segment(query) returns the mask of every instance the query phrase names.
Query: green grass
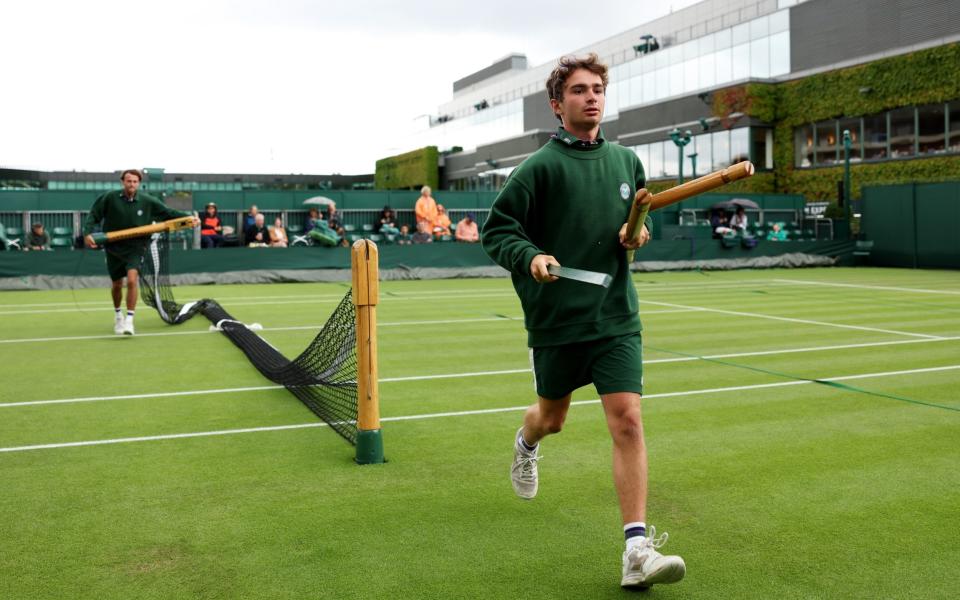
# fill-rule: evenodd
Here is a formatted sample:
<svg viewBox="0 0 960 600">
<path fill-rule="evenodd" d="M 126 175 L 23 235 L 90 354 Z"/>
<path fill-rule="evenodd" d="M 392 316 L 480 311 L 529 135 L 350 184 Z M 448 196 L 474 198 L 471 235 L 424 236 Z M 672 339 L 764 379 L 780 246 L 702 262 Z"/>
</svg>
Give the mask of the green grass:
<svg viewBox="0 0 960 600">
<path fill-rule="evenodd" d="M 514 497 L 508 479 L 512 435 L 520 423 L 520 411 L 390 421 L 390 417 L 525 406 L 533 400 L 531 376 L 523 372 L 381 383 L 387 465 L 356 467 L 350 447 L 326 427 L 0 453 L 0 598 L 612 598 L 637 595 L 619 589 L 620 523 L 610 471 L 610 444 L 601 409 L 591 401 L 572 407 L 565 432 L 544 441 L 540 495 L 529 503 Z M 651 466 L 649 521 L 672 535 L 665 550 L 683 555 L 689 570 L 685 581 L 639 595 L 654 598 L 953 598 L 960 587 L 960 544 L 956 543 L 960 473 L 960 369 L 929 370 L 960 365 L 960 274 L 946 271 L 822 269 L 636 275 L 644 325 L 646 393 L 644 419 Z M 114 338 L 106 290 L 0 293 L 0 405 L 8 403 L 267 386 L 239 351 L 201 317 L 173 329 L 144 307 L 138 312 L 136 338 Z M 384 379 L 525 369 L 529 366 L 519 305 L 506 279 L 383 283 L 379 312 L 380 375 Z M 0 448 L 317 422 L 286 390 L 269 389 L 0 407 Z M 213 296 L 240 320 L 264 324 L 263 337 L 291 357 L 308 344 L 346 290 L 336 283 L 179 288 L 179 300 Z M 826 386 L 811 380 L 875 374 Z M 573 399 L 594 401 L 597 392 L 585 387 Z"/>
</svg>

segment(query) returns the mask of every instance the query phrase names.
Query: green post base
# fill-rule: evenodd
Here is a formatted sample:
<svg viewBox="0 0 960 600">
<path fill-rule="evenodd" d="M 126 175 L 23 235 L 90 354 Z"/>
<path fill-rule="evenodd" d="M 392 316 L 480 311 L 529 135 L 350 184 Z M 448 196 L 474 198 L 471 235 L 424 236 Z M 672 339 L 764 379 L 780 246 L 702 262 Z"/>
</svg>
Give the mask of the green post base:
<svg viewBox="0 0 960 600">
<path fill-rule="evenodd" d="M 358 464 L 380 464 L 385 462 L 381 430 L 362 430 L 358 431 L 355 462 Z"/>
</svg>

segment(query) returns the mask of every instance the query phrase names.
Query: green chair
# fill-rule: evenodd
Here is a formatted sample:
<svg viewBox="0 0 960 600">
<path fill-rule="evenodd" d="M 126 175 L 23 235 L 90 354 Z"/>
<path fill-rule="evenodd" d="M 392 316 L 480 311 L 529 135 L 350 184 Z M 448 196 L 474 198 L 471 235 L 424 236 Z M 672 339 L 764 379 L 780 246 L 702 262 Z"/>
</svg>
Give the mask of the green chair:
<svg viewBox="0 0 960 600">
<path fill-rule="evenodd" d="M 366 233 L 371 233 L 375 230 L 373 224 L 363 224 L 362 227 L 362 231 Z"/>
<path fill-rule="evenodd" d="M 855 243 L 855 248 L 853 254 L 855 265 L 862 265 L 869 264 L 869 258 L 875 242 L 871 240 L 857 240 Z"/>
<path fill-rule="evenodd" d="M 344 224 L 343 228 L 345 233 L 351 233 L 356 231 L 356 225 L 352 224 Z"/>
<path fill-rule="evenodd" d="M 6 233 L 7 237 L 11 239 L 21 237 L 23 234 L 23 230 L 17 227 L 6 227 Z"/>
<path fill-rule="evenodd" d="M 286 227 L 286 230 L 289 236 L 290 235 L 298 234 L 302 232 L 302 227 L 298 225 L 291 224 Z"/>
<path fill-rule="evenodd" d="M 73 237 L 73 229 L 66 227 L 54 227 L 51 231 L 51 236 L 55 238 L 58 237 Z"/>
<path fill-rule="evenodd" d="M 73 239 L 70 237 L 54 237 L 51 241 L 51 248 L 57 250 L 71 250 L 73 247 Z"/>
<path fill-rule="evenodd" d="M 14 236 L 9 232 L 19 230 L 15 228 L 6 228 L 0 223 L 0 245 L 7 250 L 20 250 L 20 240 L 19 236 Z"/>
<path fill-rule="evenodd" d="M 383 237 L 379 234 L 369 234 L 366 238 L 375 243 L 379 243 L 382 241 Z"/>
<path fill-rule="evenodd" d="M 357 241 L 363 239 L 363 236 L 359 234 L 353 233 L 351 233 L 346 236 L 351 245 Z"/>
</svg>

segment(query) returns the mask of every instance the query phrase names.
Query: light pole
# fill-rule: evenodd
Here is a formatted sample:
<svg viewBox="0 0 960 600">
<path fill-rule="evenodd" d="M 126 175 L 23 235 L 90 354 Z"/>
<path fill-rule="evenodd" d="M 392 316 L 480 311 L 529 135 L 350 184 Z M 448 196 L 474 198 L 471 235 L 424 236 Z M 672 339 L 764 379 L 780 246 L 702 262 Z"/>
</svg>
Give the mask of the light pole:
<svg viewBox="0 0 960 600">
<path fill-rule="evenodd" d="M 692 165 L 692 178 L 696 179 L 697 175 L 696 174 L 696 168 L 698 153 L 695 152 L 688 155 Z"/>
<path fill-rule="evenodd" d="M 682 132 L 676 127 L 668 133 L 674 144 L 678 147 L 678 167 L 679 171 L 678 178 L 678 184 L 683 184 L 683 149 L 692 139 L 692 134 L 690 130 Z"/>
<path fill-rule="evenodd" d="M 845 214 L 847 219 L 848 225 L 852 230 L 851 190 L 850 189 L 851 184 L 850 169 L 851 134 L 849 130 L 844 130 L 842 135 L 844 152 L 844 168 L 843 191 L 843 198 Z"/>
</svg>

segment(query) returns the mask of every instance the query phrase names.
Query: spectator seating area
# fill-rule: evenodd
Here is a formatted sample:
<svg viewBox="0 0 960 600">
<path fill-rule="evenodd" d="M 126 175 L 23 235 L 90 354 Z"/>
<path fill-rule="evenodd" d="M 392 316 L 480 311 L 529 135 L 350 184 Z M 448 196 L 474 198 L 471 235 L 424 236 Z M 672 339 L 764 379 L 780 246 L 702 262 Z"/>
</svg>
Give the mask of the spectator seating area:
<svg viewBox="0 0 960 600">
<path fill-rule="evenodd" d="M 51 239 L 51 249 L 56 250 L 68 250 L 82 246 L 81 230 L 88 211 L 0 211 L 0 250 L 20 250 L 25 244 L 25 239 L 31 223 L 42 222 Z M 380 210 L 365 209 L 346 210 L 337 211 L 343 222 L 347 240 L 351 243 L 359 239 L 365 238 L 380 243 L 396 243 L 395 236 L 383 236 L 375 232 Z M 292 246 L 312 245 L 304 227 L 309 213 L 305 210 L 261 210 L 270 228 L 277 217 L 281 218 Z M 225 211 L 221 213 L 226 231 L 232 233 L 235 239 L 242 238 L 244 211 Z M 175 232 L 170 236 L 174 245 L 185 249 L 199 248 L 199 235 L 188 229 Z M 481 228 L 488 211 L 473 209 L 452 209 L 448 211 L 454 231 L 457 223 L 469 212 L 474 212 Z M 395 213 L 398 227 L 406 224 L 412 231 L 416 220 L 413 209 L 397 209 Z M 439 241 L 453 241 L 453 232 L 448 236 L 443 236 Z"/>
</svg>

